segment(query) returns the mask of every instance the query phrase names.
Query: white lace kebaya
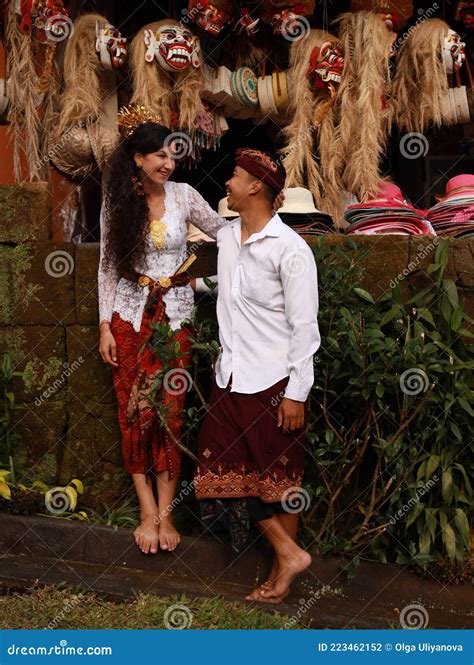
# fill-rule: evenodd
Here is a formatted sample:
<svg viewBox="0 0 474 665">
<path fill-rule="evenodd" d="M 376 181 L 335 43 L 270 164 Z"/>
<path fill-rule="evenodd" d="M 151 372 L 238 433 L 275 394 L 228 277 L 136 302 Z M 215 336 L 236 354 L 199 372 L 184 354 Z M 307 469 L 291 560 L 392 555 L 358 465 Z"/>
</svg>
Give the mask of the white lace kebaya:
<svg viewBox="0 0 474 665">
<path fill-rule="evenodd" d="M 161 221 L 166 225 L 165 244 L 159 250 L 154 243 L 150 231 L 146 236 L 145 256 L 141 264 L 133 266 L 140 274 L 144 274 L 154 279 L 164 276 L 171 276 L 187 257 L 187 241 L 188 224 L 192 223 L 211 238 L 215 238 L 219 230 L 229 222 L 220 217 L 197 191 L 187 184 L 167 181 L 164 186 L 165 190 L 164 213 Z M 101 239 L 98 278 L 99 306 L 100 323 L 111 320 L 113 312 L 117 312 L 123 320 L 132 323 L 134 330 L 139 332 L 146 300 L 150 289 L 139 285 L 125 278 L 120 278 L 117 269 L 106 269 L 104 261 L 104 249 L 109 230 L 103 205 L 100 217 Z M 190 286 L 171 288 L 163 297 L 171 328 L 178 329 L 184 320 L 190 317 L 194 303 L 194 292 Z"/>
</svg>

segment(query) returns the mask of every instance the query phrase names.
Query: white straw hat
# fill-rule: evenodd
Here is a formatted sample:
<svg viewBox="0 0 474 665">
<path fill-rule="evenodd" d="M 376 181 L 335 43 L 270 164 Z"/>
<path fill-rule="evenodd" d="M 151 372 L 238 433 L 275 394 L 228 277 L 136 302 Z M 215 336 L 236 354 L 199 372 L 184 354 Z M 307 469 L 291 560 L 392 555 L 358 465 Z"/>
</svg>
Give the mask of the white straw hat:
<svg viewBox="0 0 474 665">
<path fill-rule="evenodd" d="M 301 187 L 295 187 L 291 188 L 287 188 L 283 190 L 285 198 L 282 207 L 278 209 L 278 213 L 308 214 L 313 213 L 322 213 L 315 207 L 312 194 L 308 189 Z"/>
</svg>

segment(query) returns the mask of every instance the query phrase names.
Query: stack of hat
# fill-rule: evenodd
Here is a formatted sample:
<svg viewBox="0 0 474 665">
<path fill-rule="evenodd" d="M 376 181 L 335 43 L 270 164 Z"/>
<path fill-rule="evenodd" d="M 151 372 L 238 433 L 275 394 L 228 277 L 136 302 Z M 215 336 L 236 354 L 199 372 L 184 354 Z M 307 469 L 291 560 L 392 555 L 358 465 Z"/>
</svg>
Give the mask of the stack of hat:
<svg viewBox="0 0 474 665">
<path fill-rule="evenodd" d="M 284 191 L 285 198 L 282 207 L 277 211 L 282 221 L 292 228 L 297 233 L 304 236 L 310 236 L 326 234 L 333 232 L 332 223 L 332 219 L 329 215 L 318 210 L 315 206 L 311 192 L 307 189 L 300 187 L 286 188 Z"/>
<path fill-rule="evenodd" d="M 458 238 L 463 237 L 474 237 L 474 176 L 466 174 L 457 176 L 449 180 L 446 185 L 446 192 L 444 197 L 437 197 L 439 202 L 427 212 L 427 216 L 438 235 Z"/>
<path fill-rule="evenodd" d="M 424 211 L 416 209 L 406 200 L 398 186 L 394 184 L 386 182 L 381 187 L 376 197 L 364 203 L 360 203 L 348 206 L 344 214 L 345 219 L 349 224 L 347 235 L 365 234 L 363 235 L 386 234 L 417 235 L 437 235 L 425 215 Z"/>
</svg>

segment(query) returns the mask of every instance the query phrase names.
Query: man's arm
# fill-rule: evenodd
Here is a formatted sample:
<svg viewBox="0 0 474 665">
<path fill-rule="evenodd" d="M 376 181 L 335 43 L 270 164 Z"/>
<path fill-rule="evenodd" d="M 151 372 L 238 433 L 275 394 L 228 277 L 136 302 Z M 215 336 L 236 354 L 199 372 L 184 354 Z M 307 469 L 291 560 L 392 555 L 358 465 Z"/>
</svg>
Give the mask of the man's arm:
<svg viewBox="0 0 474 665">
<path fill-rule="evenodd" d="M 288 357 L 289 381 L 286 388 L 285 397 L 280 406 L 279 413 L 279 424 L 289 431 L 304 426 L 304 405 L 314 381 L 313 356 L 320 345 L 320 336 L 317 318 L 319 301 L 318 296 L 317 270 L 313 254 L 309 246 L 286 247 L 281 259 L 280 272 L 284 293 L 286 316 L 291 328 L 291 336 Z"/>
</svg>

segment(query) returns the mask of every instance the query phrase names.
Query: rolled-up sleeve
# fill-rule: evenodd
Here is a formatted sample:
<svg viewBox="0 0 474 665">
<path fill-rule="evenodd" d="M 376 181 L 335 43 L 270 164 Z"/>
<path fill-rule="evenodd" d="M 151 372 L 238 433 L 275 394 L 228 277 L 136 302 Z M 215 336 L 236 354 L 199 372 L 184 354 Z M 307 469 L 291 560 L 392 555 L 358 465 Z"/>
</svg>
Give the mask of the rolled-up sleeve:
<svg viewBox="0 0 474 665">
<path fill-rule="evenodd" d="M 302 402 L 306 401 L 314 381 L 313 357 L 321 342 L 317 317 L 319 305 L 317 269 L 313 253 L 308 245 L 298 245 L 288 245 L 284 250 L 281 258 L 280 271 L 284 293 L 285 311 L 291 330 L 288 358 L 289 381 L 285 391 L 286 398 Z"/>
</svg>

